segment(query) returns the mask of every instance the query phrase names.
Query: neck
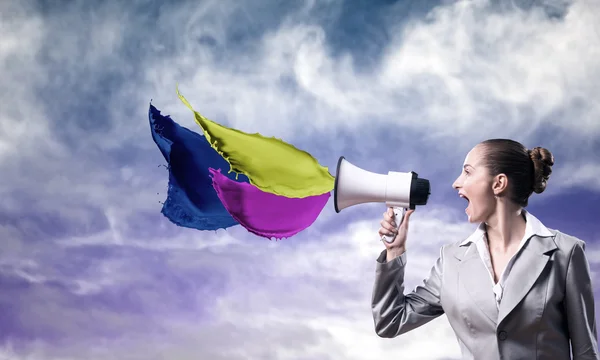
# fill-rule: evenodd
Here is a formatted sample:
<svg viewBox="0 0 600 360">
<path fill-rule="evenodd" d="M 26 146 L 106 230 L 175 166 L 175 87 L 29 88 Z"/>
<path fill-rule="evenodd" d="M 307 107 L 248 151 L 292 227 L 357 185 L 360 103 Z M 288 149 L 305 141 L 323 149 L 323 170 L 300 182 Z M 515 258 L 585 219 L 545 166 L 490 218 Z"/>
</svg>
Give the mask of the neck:
<svg viewBox="0 0 600 360">
<path fill-rule="evenodd" d="M 503 203 L 499 203 L 495 213 L 485 222 L 489 245 L 490 249 L 505 252 L 514 246 L 519 244 L 525 232 L 526 227 L 526 223 L 521 209 L 513 206 L 508 206 Z"/>
</svg>

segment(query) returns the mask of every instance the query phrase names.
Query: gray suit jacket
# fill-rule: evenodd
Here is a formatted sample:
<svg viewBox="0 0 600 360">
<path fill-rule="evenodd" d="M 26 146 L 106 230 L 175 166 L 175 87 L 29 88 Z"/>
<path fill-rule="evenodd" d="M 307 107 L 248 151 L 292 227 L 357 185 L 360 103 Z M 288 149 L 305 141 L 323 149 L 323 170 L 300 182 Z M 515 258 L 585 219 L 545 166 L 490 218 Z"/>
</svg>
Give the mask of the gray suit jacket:
<svg viewBox="0 0 600 360">
<path fill-rule="evenodd" d="M 405 264 L 402 256 L 386 263 L 386 249 L 382 252 L 377 260 L 375 280 L 372 297 L 372 310 L 376 332 L 380 337 L 393 338 L 427 323 L 445 313 L 457 337 L 464 359 L 485 360 L 564 360 L 569 359 L 584 360 L 600 360 L 594 306 L 594 296 L 591 282 L 589 265 L 585 256 L 585 242 L 552 229 L 553 237 L 533 236 L 523 249 L 515 263 L 505 285 L 504 295 L 498 311 L 487 270 L 472 243 L 461 246 L 459 242 L 443 246 L 439 257 L 424 282 L 411 292 L 404 294 L 404 274 Z"/>
</svg>

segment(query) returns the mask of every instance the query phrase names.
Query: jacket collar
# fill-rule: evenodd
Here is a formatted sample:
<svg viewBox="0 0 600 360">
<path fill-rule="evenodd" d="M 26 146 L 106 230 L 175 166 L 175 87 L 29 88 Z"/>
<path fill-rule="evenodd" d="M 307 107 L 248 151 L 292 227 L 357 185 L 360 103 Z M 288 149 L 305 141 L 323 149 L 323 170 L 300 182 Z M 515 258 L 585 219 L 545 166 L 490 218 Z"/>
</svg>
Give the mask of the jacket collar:
<svg viewBox="0 0 600 360">
<path fill-rule="evenodd" d="M 557 249 L 556 242 L 552 239 L 556 234 L 544 226 L 539 220 L 523 209 L 523 214 L 526 220 L 526 228 L 522 244 L 528 243 L 520 252 L 519 260 L 515 262 L 511 270 L 511 274 L 506 281 L 503 299 L 498 310 L 493 296 L 489 296 L 484 289 L 490 285 L 490 280 L 483 262 L 481 261 L 477 251 L 473 251 L 477 241 L 484 241 L 485 232 L 485 223 L 480 224 L 473 234 L 460 243 L 461 250 L 455 252 L 454 256 L 460 261 L 459 268 L 460 278 L 466 285 L 466 289 L 473 300 L 495 326 L 500 325 L 529 291 L 535 283 L 548 263 L 552 252 Z M 464 245 L 469 245 L 465 250 Z"/>
<path fill-rule="evenodd" d="M 542 237 L 551 237 L 555 235 L 538 219 L 533 215 L 524 209 L 521 211 L 525 218 L 526 222 L 526 227 L 524 236 L 524 240 L 528 239 L 535 235 Z M 472 243 L 474 243 L 483 238 L 486 233 L 486 225 L 482 221 L 477 228 L 470 236 L 460 243 L 460 247 Z"/>
</svg>

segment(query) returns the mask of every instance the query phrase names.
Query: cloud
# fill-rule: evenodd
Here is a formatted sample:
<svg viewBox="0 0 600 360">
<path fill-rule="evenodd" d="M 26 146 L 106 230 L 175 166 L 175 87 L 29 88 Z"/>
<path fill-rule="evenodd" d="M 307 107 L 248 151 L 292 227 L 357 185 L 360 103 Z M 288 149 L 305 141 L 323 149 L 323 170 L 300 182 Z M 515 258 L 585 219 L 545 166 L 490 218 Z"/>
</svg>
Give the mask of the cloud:
<svg viewBox="0 0 600 360">
<path fill-rule="evenodd" d="M 581 162 L 570 164 L 562 168 L 557 181 L 561 188 L 576 187 L 585 188 L 600 192 L 600 180 L 597 175 L 600 173 L 600 163 Z M 560 188 L 555 190 L 561 190 Z"/>
<path fill-rule="evenodd" d="M 313 241 L 268 241 L 261 239 L 257 242 L 240 241 L 239 232 L 221 231 L 205 236 L 203 244 L 194 241 L 192 232 L 165 242 L 165 249 L 143 250 L 131 247 L 92 247 L 73 242 L 65 246 L 55 261 L 71 260 L 72 265 L 63 265 L 58 276 L 40 272 L 57 267 L 45 265 L 34 269 L 30 266 L 27 289 L 18 293 L 23 302 L 17 308 L 13 302 L 12 313 L 19 317 L 22 333 L 33 326 L 40 331 L 38 343 L 11 342 L 15 356 L 10 359 L 72 359 L 76 354 L 92 360 L 116 357 L 127 360 L 164 358 L 192 359 L 200 355 L 216 359 L 376 359 L 393 354 L 412 359 L 459 359 L 460 355 L 454 334 L 444 316 L 396 339 L 380 339 L 374 331 L 369 305 L 376 258 L 383 247 L 376 237 L 379 218 L 365 218 L 347 225 L 344 231 Z M 456 215 L 452 210 L 442 207 L 431 207 L 413 215 L 409 234 L 406 290 L 410 290 L 420 283 L 435 261 L 441 245 L 462 239 L 474 230 L 472 224 L 454 222 Z M 590 243 L 587 251 L 593 269 L 598 267 L 598 244 Z M 62 341 L 42 341 L 58 331 L 69 337 Z M 4 281 L 2 289 L 12 289 L 7 294 L 18 294 Z M 4 318 L 3 326 L 17 326 Z M 90 259 L 96 259 L 94 264 L 83 266 Z M 206 247 L 207 242 L 214 242 L 214 246 Z"/>
<path fill-rule="evenodd" d="M 101 7 L 84 15 L 77 3 L 41 13 L 32 4 L 10 5 L 11 20 L 7 19 L 2 61 L 2 102 L 13 104 L 0 119 L 0 164 L 8 176 L 0 185 L 0 193 L 5 194 L 4 211 L 20 212 L 15 208 L 31 200 L 36 208 L 59 213 L 70 219 L 80 213 L 98 214 L 125 208 L 135 211 L 155 211 L 159 200 L 164 200 L 165 173 L 156 167 L 164 163 L 149 136 L 145 114 L 150 99 L 185 126 L 197 130 L 192 114 L 176 99 L 175 86 L 178 82 L 185 96 L 207 117 L 240 129 L 279 137 L 317 155 L 321 162 L 333 168 L 340 153 L 368 163 L 376 171 L 394 167 L 433 174 L 438 182 L 451 181 L 450 176 L 470 147 L 485 137 L 511 136 L 532 146 L 550 144 L 561 156 L 556 171 L 586 161 L 595 164 L 592 139 L 597 135 L 598 102 L 585 94 L 597 92 L 600 65 L 592 60 L 600 44 L 600 36 L 594 36 L 597 7 L 581 1 L 570 4 L 563 17 L 549 18 L 540 10 L 493 12 L 488 1 L 458 2 L 436 7 L 424 20 L 416 18 L 392 25 L 382 22 L 389 40 L 381 44 L 381 52 L 365 55 L 344 50 L 343 43 L 333 44 L 332 28 L 320 20 L 324 15 L 312 17 L 319 8 L 317 3 L 307 2 L 302 7 L 282 10 L 266 7 L 261 11 L 223 2 L 206 2 L 201 6 L 184 2 L 163 8 L 154 22 L 145 22 L 135 15 L 139 3 L 127 8 Z M 383 154 L 391 146 L 404 155 L 400 161 Z M 560 135 L 540 139 L 549 128 L 560 130 Z M 367 69 L 359 60 L 362 55 L 372 58 Z M 582 145 L 577 153 L 570 151 L 572 140 Z M 393 6 L 379 12 L 395 13 Z M 81 202 L 94 209 L 81 210 Z M 242 35 L 241 29 L 256 29 Z"/>
<path fill-rule="evenodd" d="M 428 14 L 427 21 L 415 20 L 390 28 L 391 38 L 373 69 L 360 71 L 355 68 L 352 54 L 333 57 L 328 42 L 328 35 L 321 25 L 284 22 L 277 32 L 269 32 L 258 42 L 254 51 L 232 58 L 225 64 L 203 58 L 199 67 L 182 78 L 164 65 L 151 69 L 151 74 L 162 73 L 161 83 L 181 82 L 184 93 L 214 118 L 219 116 L 233 125 L 293 136 L 293 132 L 301 128 L 308 130 L 358 129 L 366 118 L 372 118 L 380 126 L 402 126 L 442 140 L 466 139 L 473 142 L 493 133 L 529 139 L 540 129 L 550 125 L 584 138 L 600 131 L 595 120 L 599 114 L 599 104 L 585 95 L 597 91 L 600 68 L 593 59 L 600 44 L 600 36 L 594 37 L 595 23 L 591 14 L 598 10 L 582 1 L 572 3 L 562 19 L 549 18 L 542 10 L 493 12 L 488 1 L 460 1 L 436 8 Z M 178 64 L 207 48 L 187 40 L 187 51 L 175 53 L 169 64 Z M 299 115 L 311 121 L 275 123 L 271 118 L 294 119 Z M 570 125 L 560 113 L 566 111 L 580 115 L 570 119 L 576 126 Z M 294 85 L 291 90 L 282 77 L 290 78 Z M 220 105 L 224 99 L 232 104 L 227 110 Z M 264 92 L 251 91 L 259 86 Z M 211 32 L 209 24 L 204 31 Z M 453 131 L 447 131 L 451 123 Z"/>
<path fill-rule="evenodd" d="M 375 258 L 382 246 L 375 237 L 379 218 L 365 219 L 380 204 L 334 213 L 330 202 L 314 226 L 292 239 L 274 243 L 251 236 L 239 227 L 217 232 L 198 232 L 174 227 L 160 213 L 160 203 L 166 196 L 167 175 L 160 153 L 151 140 L 146 116 L 149 100 L 180 123 L 196 131 L 193 116 L 176 98 L 175 84 L 202 114 L 228 126 L 282 138 L 315 155 L 323 163 L 333 167 L 340 154 L 369 171 L 414 170 L 433 180 L 432 206 L 415 215 L 411 234 L 407 290 L 419 283 L 432 265 L 441 244 L 460 239 L 473 229 L 457 223 L 463 216 L 437 204 L 451 204 L 445 196 L 467 150 L 485 137 L 509 136 L 533 145 L 548 146 L 558 157 L 550 191 L 559 195 L 571 185 L 596 190 L 598 118 L 600 105 L 593 95 L 600 90 L 599 38 L 596 23 L 600 9 L 590 1 L 556 5 L 552 17 L 545 16 L 554 2 L 536 2 L 532 8 L 502 9 L 487 1 L 410 3 L 404 2 L 357 13 L 349 2 L 304 2 L 291 9 L 261 2 L 247 8 L 234 1 L 205 1 L 200 4 L 183 1 L 155 8 L 142 1 L 123 7 L 107 5 L 87 7 L 80 1 L 49 8 L 29 2 L 1 3 L 0 102 L 7 105 L 0 116 L 0 235 L 4 245 L 0 257 L 1 305 L 12 310 L 0 318 L 6 345 L 0 359 L 106 359 L 197 358 L 200 353 L 211 359 L 374 359 L 393 354 L 416 359 L 459 358 L 458 345 L 444 317 L 394 340 L 379 339 L 374 332 L 369 306 Z M 590 259 L 597 259 L 596 239 L 590 241 Z"/>
<path fill-rule="evenodd" d="M 187 358 L 199 353 L 222 358 L 300 359 L 305 358 L 330 359 L 374 359 L 395 352 L 416 359 L 423 358 L 458 357 L 454 335 L 444 318 L 393 341 L 379 338 L 374 331 L 369 305 L 376 258 L 382 247 L 376 236 L 378 219 L 364 219 L 351 224 L 342 232 L 312 242 L 270 241 L 261 239 L 257 244 L 239 240 L 235 233 L 221 231 L 205 236 L 205 242 L 216 241 L 212 247 L 197 246 L 189 233 L 172 241 L 181 248 L 146 250 L 129 246 L 113 247 L 86 245 L 74 242 L 63 244 L 50 265 L 48 257 L 40 258 L 36 266 L 21 264 L 21 281 L 3 274 L 5 294 L 0 301 L 11 305 L 19 323 L 13 320 L 3 322 L 15 337 L 38 328 L 38 338 L 54 340 L 40 343 L 41 356 L 52 359 L 85 353 L 85 358 L 94 359 L 95 350 L 79 348 L 84 344 L 107 341 L 104 350 L 97 349 L 99 358 L 114 356 L 125 359 L 157 359 L 162 352 Z M 459 239 L 470 231 L 470 225 L 449 224 L 436 218 L 436 209 L 414 216 L 410 234 L 409 267 L 407 271 L 407 289 L 415 286 L 429 270 L 439 252 L 439 245 Z M 24 300 L 19 306 L 11 302 L 8 297 L 17 294 Z M 15 348 L 36 349 L 15 340 Z M 148 340 L 160 335 L 162 340 L 154 345 Z M 433 341 L 448 347 L 426 347 Z M 30 284 L 25 287 L 7 284 L 9 277 L 12 284 Z M 131 355 L 121 357 L 121 351 Z"/>
<path fill-rule="evenodd" d="M 487 1 L 459 1 L 434 8 L 425 19 L 415 18 L 386 28 L 389 39 L 366 68 L 360 66 L 358 53 L 337 51 L 327 27 L 319 22 L 302 22 L 291 16 L 277 26 L 240 49 L 227 41 L 227 30 L 221 33 L 210 22 L 190 33 L 183 32 L 176 42 L 181 51 L 174 52 L 164 60 L 148 63 L 146 78 L 161 106 L 180 121 L 193 127 L 192 116 L 182 109 L 168 84 L 176 84 L 199 111 L 210 118 L 245 131 L 275 135 L 318 154 L 320 160 L 333 168 L 338 153 L 363 158 L 378 171 L 392 166 L 439 174 L 439 181 L 449 181 L 448 172 L 456 169 L 465 153 L 480 140 L 492 137 L 512 137 L 530 146 L 547 146 L 557 155 L 556 171 L 561 172 L 583 161 L 596 163 L 594 140 L 600 131 L 596 120 L 600 114 L 600 103 L 588 95 L 599 91 L 600 67 L 594 60 L 600 46 L 593 14 L 600 16 L 598 8 L 582 1 L 564 5 L 546 2 L 528 9 L 496 9 Z M 382 154 L 390 147 L 406 155 L 398 161 Z M 218 45 L 208 45 L 195 39 L 220 33 L 215 39 Z M 212 17 L 211 7 L 204 7 L 195 19 Z M 557 188 L 571 185 L 567 179 L 563 185 L 553 180 Z M 553 7 L 560 17 L 547 17 Z M 572 141 L 577 141 L 580 147 L 574 152 Z"/>
</svg>

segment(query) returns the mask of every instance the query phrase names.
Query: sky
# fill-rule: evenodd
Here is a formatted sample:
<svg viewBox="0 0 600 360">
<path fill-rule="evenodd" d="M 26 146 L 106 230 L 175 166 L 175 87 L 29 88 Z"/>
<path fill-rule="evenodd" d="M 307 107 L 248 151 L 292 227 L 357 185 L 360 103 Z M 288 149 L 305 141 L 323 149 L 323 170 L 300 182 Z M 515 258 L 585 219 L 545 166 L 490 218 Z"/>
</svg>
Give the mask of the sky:
<svg viewBox="0 0 600 360">
<path fill-rule="evenodd" d="M 9 0 L 0 2 L 0 240 L 0 360 L 198 359 L 225 360 L 366 360 L 387 357 L 440 360 L 461 358 L 456 339 L 444 316 L 396 339 L 381 339 L 375 334 L 370 306 L 376 259 L 383 247 L 377 236 L 384 204 L 366 204 L 335 212 L 332 198 L 313 225 L 293 238 L 277 241 L 256 237 L 239 226 L 215 232 L 177 227 L 160 213 L 169 181 L 164 159 L 152 140 L 147 117 L 150 102 L 181 125 L 199 133 L 192 114 L 177 98 L 176 86 L 198 111 L 219 124 L 282 139 L 311 154 L 334 175 L 339 156 L 371 172 L 414 171 L 432 182 L 430 202 L 413 213 L 407 248 L 406 291 L 423 281 L 443 245 L 464 239 L 476 228 L 464 216 L 464 202 L 451 187 L 469 150 L 483 139 L 501 137 L 513 138 L 530 148 L 543 145 L 553 153 L 556 161 L 546 192 L 532 196 L 528 210 L 548 226 L 584 240 L 592 273 L 598 314 L 600 310 L 600 122 L 600 42 L 600 4 L 591 0 L 475 0 L 469 1 L 317 0 L 109 1 L 105 2 Z"/>
</svg>

